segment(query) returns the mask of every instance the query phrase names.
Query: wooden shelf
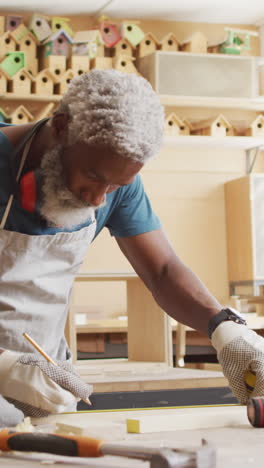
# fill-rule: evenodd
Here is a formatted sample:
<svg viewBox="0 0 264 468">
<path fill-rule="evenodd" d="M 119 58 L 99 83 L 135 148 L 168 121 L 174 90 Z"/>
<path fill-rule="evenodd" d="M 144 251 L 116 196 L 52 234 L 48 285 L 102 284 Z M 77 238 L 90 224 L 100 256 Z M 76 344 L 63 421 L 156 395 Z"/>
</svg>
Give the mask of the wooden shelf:
<svg viewBox="0 0 264 468">
<path fill-rule="evenodd" d="M 264 96 L 253 98 L 233 98 L 211 97 L 187 96 L 164 95 L 160 95 L 160 100 L 163 105 L 168 106 L 186 107 L 227 108 L 246 110 L 259 111 L 264 111 Z"/>
<path fill-rule="evenodd" d="M 165 146 L 182 147 L 189 147 L 193 146 L 198 147 L 209 147 L 230 148 L 245 149 L 245 150 L 263 146 L 264 150 L 264 138 L 259 138 L 243 136 L 233 136 L 218 138 L 220 137 L 204 136 L 191 135 L 189 136 L 165 136 L 164 140 Z"/>
<path fill-rule="evenodd" d="M 62 95 L 41 95 L 29 94 L 27 95 L 23 94 L 21 95 L 13 93 L 7 93 L 3 94 L 0 94 L 0 100 L 11 101 L 27 101 L 48 102 L 58 102 L 62 99 Z"/>
</svg>

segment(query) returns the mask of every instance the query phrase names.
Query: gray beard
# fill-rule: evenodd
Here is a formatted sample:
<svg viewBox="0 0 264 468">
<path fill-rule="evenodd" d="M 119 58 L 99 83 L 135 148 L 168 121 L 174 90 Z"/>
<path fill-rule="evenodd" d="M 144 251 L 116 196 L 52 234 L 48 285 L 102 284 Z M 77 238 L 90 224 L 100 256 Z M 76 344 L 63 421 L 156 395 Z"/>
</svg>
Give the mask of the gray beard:
<svg viewBox="0 0 264 468">
<path fill-rule="evenodd" d="M 41 163 L 41 172 L 43 177 L 42 194 L 42 201 L 40 211 L 41 215 L 49 222 L 49 224 L 61 227 L 70 228 L 77 225 L 86 223 L 90 217 L 94 216 L 94 210 L 99 207 L 88 206 L 86 202 L 80 200 L 73 194 L 67 188 L 64 180 L 62 164 L 61 163 L 61 155 L 63 151 L 62 145 L 57 145 L 53 150 L 46 152 L 43 156 Z"/>
</svg>

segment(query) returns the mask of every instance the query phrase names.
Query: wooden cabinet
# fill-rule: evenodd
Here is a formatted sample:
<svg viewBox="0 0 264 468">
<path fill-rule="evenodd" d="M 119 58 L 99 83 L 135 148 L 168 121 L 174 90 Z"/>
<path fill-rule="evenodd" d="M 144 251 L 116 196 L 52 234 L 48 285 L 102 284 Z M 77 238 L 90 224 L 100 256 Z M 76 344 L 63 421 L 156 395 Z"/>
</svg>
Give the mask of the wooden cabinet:
<svg viewBox="0 0 264 468">
<path fill-rule="evenodd" d="M 231 290 L 231 294 L 235 294 L 237 286 L 252 286 L 257 294 L 259 286 L 264 284 L 264 174 L 257 173 L 245 176 L 231 181 L 225 184 L 226 229 L 227 235 L 228 267 L 228 273 Z"/>
</svg>

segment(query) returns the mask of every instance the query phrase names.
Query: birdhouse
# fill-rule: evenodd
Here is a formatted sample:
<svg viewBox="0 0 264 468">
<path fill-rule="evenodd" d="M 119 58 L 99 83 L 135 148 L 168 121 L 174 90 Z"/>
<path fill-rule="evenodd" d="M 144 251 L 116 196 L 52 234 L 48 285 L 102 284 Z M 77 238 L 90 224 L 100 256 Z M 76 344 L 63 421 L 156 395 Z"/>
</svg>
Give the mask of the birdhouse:
<svg viewBox="0 0 264 468">
<path fill-rule="evenodd" d="M 186 52 L 197 53 L 207 53 L 207 38 L 203 33 L 199 32 L 195 32 L 181 43 L 181 50 Z"/>
<path fill-rule="evenodd" d="M 234 130 L 232 126 L 226 118 L 221 114 L 216 117 L 201 121 L 197 122 L 192 122 L 191 127 L 191 133 L 197 135 L 208 135 L 216 137 L 234 136 Z"/>
<path fill-rule="evenodd" d="M 30 58 L 32 59 L 27 60 L 25 69 L 26 68 L 32 76 L 36 76 L 38 72 L 38 59 L 36 58 Z"/>
<path fill-rule="evenodd" d="M 28 30 L 28 32 L 18 41 L 17 42 L 19 50 L 25 52 L 27 60 L 28 65 L 29 64 L 31 60 L 36 58 L 37 54 L 37 49 L 38 41 L 35 35 Z"/>
<path fill-rule="evenodd" d="M 86 56 L 72 55 L 69 59 L 68 64 L 68 68 L 72 69 L 75 75 L 80 75 L 89 71 L 90 67 L 90 61 L 88 56 Z"/>
<path fill-rule="evenodd" d="M 57 94 L 62 94 L 62 95 L 67 92 L 68 87 L 70 83 L 74 77 L 74 72 L 70 69 L 68 69 L 61 77 L 55 87 L 56 93 Z"/>
<path fill-rule="evenodd" d="M 248 129 L 246 130 L 245 135 L 249 136 L 258 137 L 264 137 L 264 115 L 258 115 L 251 123 Z"/>
<path fill-rule="evenodd" d="M 25 106 L 21 105 L 15 109 L 9 116 L 11 123 L 16 124 L 23 124 L 28 123 L 34 119 L 33 115 L 31 114 Z"/>
<path fill-rule="evenodd" d="M 10 82 L 10 92 L 15 93 L 18 95 L 26 95 L 31 94 L 32 82 L 33 84 L 34 79 L 32 75 L 25 69 L 21 69 L 13 76 L 11 81 Z"/>
<path fill-rule="evenodd" d="M 164 36 L 161 40 L 159 45 L 159 49 L 163 51 L 178 51 L 180 47 L 180 44 L 176 37 L 173 33 L 168 33 L 168 34 Z"/>
<path fill-rule="evenodd" d="M 54 75 L 57 83 L 66 70 L 66 57 L 62 55 L 51 55 L 47 57 L 44 57 L 41 63 L 41 69 L 43 69 L 48 68 Z"/>
<path fill-rule="evenodd" d="M 0 36 L 4 34 L 5 30 L 5 18 L 4 16 L 0 16 Z"/>
<path fill-rule="evenodd" d="M 90 62 L 92 70 L 94 68 L 101 70 L 112 69 L 113 67 L 113 59 L 110 57 L 96 57 L 92 59 L 91 60 Z"/>
<path fill-rule="evenodd" d="M 0 122 L 4 123 L 8 121 L 8 116 L 5 111 L 1 108 L 0 109 Z"/>
<path fill-rule="evenodd" d="M 34 94 L 47 96 L 48 95 L 53 95 L 54 91 L 54 86 L 56 82 L 56 79 L 53 73 L 48 69 L 42 69 L 37 75 L 33 83 L 33 87 L 32 90 Z"/>
<path fill-rule="evenodd" d="M 9 78 L 7 74 L 2 70 L 0 68 L 0 94 L 3 94 L 7 92 L 8 90 L 8 86 Z"/>
<path fill-rule="evenodd" d="M 112 47 L 120 41 L 121 37 L 121 35 L 119 29 L 117 25 L 106 21 L 102 21 L 99 26 L 99 28 L 101 35 L 102 40 L 107 47 Z"/>
<path fill-rule="evenodd" d="M 15 29 L 16 30 L 11 31 L 11 35 L 15 40 L 18 45 L 20 41 L 27 33 L 29 33 L 30 32 L 28 28 L 22 23 Z"/>
<path fill-rule="evenodd" d="M 9 30 L 2 35 L 0 37 L 0 60 L 1 60 L 5 57 L 7 53 L 12 52 L 14 52 L 16 49 L 16 43 L 14 39 L 13 39 Z"/>
<path fill-rule="evenodd" d="M 34 34 L 40 42 L 43 41 L 49 37 L 52 33 L 52 31 L 49 25 L 47 18 L 44 16 L 36 14 L 34 14 L 31 18 L 29 25 L 29 28 Z"/>
<path fill-rule="evenodd" d="M 159 46 L 159 42 L 157 38 L 151 33 L 147 33 L 144 37 L 142 41 L 140 43 L 138 47 L 138 57 L 140 58 L 153 53 L 157 50 Z"/>
<path fill-rule="evenodd" d="M 121 33 L 122 37 L 128 40 L 132 45 L 136 47 L 144 38 L 145 34 L 142 30 L 137 24 L 127 22 L 123 22 L 122 25 Z"/>
<path fill-rule="evenodd" d="M 57 17 L 53 17 L 51 20 L 51 25 L 52 31 L 53 33 L 57 33 L 58 31 L 63 30 L 71 37 L 75 36 L 74 35 L 74 33 L 72 29 L 69 24 L 70 23 L 70 19 L 68 18 Z"/>
<path fill-rule="evenodd" d="M 0 69 L 5 71 L 5 72 L 10 78 L 14 76 L 20 69 L 25 68 L 26 62 L 26 60 L 24 52 L 20 52 L 16 51 L 15 52 L 11 52 L 6 55 L 6 56 L 0 64 Z"/>
<path fill-rule="evenodd" d="M 133 52 L 134 48 L 129 42 L 127 39 L 121 39 L 113 48 L 114 54 L 112 55 L 116 56 L 120 55 L 133 56 Z"/>
<path fill-rule="evenodd" d="M 22 22 L 22 16 L 7 15 L 6 17 L 5 30 L 8 31 L 12 31 L 16 29 Z"/>
<path fill-rule="evenodd" d="M 68 58 L 70 50 L 70 46 L 73 42 L 71 36 L 65 31 L 61 29 L 56 33 L 54 34 L 44 41 L 43 46 L 44 50 L 44 54 L 45 56 L 54 55 L 62 55 Z"/>
<path fill-rule="evenodd" d="M 83 31 L 79 31 L 74 35 L 73 42 L 72 51 L 72 55 L 87 55 L 91 59 L 97 57 L 104 57 L 104 45 L 102 41 L 101 36 L 99 29 L 95 29 L 93 30 Z"/>
<path fill-rule="evenodd" d="M 186 122 L 184 123 L 182 119 L 181 119 L 173 112 L 166 117 L 165 122 L 165 134 L 170 136 L 189 135 L 190 133 L 190 128 L 188 123 Z"/>
<path fill-rule="evenodd" d="M 139 73 L 135 66 L 133 62 L 135 59 L 132 57 L 124 55 L 120 55 L 118 56 L 113 58 L 113 68 L 119 71 L 127 73 L 134 73 L 138 75 L 139 75 Z"/>
</svg>

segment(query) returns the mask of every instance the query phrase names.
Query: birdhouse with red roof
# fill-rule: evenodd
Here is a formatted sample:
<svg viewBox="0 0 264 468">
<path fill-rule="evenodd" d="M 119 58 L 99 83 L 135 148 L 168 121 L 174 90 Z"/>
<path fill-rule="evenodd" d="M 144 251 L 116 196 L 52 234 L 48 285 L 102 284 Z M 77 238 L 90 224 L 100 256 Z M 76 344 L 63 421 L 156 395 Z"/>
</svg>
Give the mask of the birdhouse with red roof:
<svg viewBox="0 0 264 468">
<path fill-rule="evenodd" d="M 7 15 L 5 19 L 5 30 L 8 31 L 12 31 L 16 29 L 22 22 L 22 16 L 12 15 Z"/>
<path fill-rule="evenodd" d="M 11 123 L 16 124 L 24 124 L 28 123 L 34 119 L 33 115 L 31 114 L 25 106 L 21 105 L 17 107 L 9 116 Z"/>
<path fill-rule="evenodd" d="M 68 57 L 70 52 L 70 48 L 73 41 L 70 35 L 65 31 L 61 29 L 59 31 L 51 36 L 46 40 L 44 42 L 43 46 L 44 50 L 44 54 L 45 56 L 54 55 L 62 55 L 66 57 Z"/>
<path fill-rule="evenodd" d="M 121 38 L 121 35 L 119 29 L 117 25 L 109 22 L 107 21 L 102 21 L 99 26 L 99 28 L 101 35 L 102 40 L 107 47 L 112 47 L 116 45 Z"/>
<path fill-rule="evenodd" d="M 39 72 L 35 78 L 32 89 L 33 93 L 38 95 L 49 96 L 53 95 L 54 91 L 54 87 L 56 82 L 56 79 L 53 73 L 48 69 L 44 69 Z"/>
<path fill-rule="evenodd" d="M 16 49 L 16 43 L 14 39 L 11 35 L 11 33 L 9 30 L 2 35 L 0 37 L 0 60 L 4 58 L 8 52 L 14 52 Z"/>
<path fill-rule="evenodd" d="M 157 38 L 151 33 L 147 33 L 144 37 L 142 41 L 140 43 L 138 47 L 138 57 L 140 58 L 153 53 L 159 48 L 159 42 Z"/>
<path fill-rule="evenodd" d="M 47 39 L 52 33 L 48 20 L 46 17 L 38 14 L 34 14 L 31 18 L 29 25 L 29 28 L 37 38 L 39 42 L 41 42 Z"/>
<path fill-rule="evenodd" d="M 27 95 L 31 94 L 32 84 L 34 80 L 33 76 L 32 76 L 25 68 L 20 70 L 14 75 L 10 81 L 10 92 L 14 93 L 18 95 Z"/>
</svg>

